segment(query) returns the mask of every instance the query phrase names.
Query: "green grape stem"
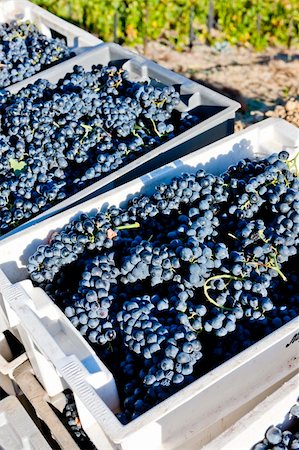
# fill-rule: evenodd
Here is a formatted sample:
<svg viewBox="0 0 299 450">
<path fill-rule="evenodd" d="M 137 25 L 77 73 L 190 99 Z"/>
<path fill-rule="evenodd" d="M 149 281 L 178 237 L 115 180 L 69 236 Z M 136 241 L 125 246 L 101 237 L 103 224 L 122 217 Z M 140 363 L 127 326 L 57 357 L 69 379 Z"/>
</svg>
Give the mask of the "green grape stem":
<svg viewBox="0 0 299 450">
<path fill-rule="evenodd" d="M 298 151 L 294 157 L 294 158 L 287 160 L 286 162 L 290 170 L 294 169 L 294 171 L 297 178 L 299 175 L 299 164 L 298 160 L 299 156 L 299 152 Z"/>
<path fill-rule="evenodd" d="M 232 275 L 228 275 L 222 274 L 224 275 L 219 274 L 221 275 L 216 275 L 211 277 L 206 280 L 203 287 L 204 293 L 208 301 L 213 304 L 217 307 L 222 309 L 231 311 L 232 309 L 233 308 L 228 308 L 218 304 L 215 300 L 211 298 L 208 292 L 209 288 L 210 290 L 209 283 L 212 281 L 218 279 L 229 279 L 230 281 L 233 280 L 241 280 L 242 282 L 242 278 L 233 276 Z"/>
<path fill-rule="evenodd" d="M 83 136 L 80 141 L 81 145 L 82 144 L 84 140 L 92 129 L 92 127 L 88 125 L 84 124 L 80 124 L 81 127 L 85 129 L 85 132 Z"/>
<path fill-rule="evenodd" d="M 155 121 L 153 119 L 149 119 L 151 120 L 155 133 L 159 136 L 157 137 L 161 137 L 162 136 L 158 131 L 156 127 Z"/>
<path fill-rule="evenodd" d="M 136 222 L 134 223 L 116 227 L 116 230 L 120 230 L 133 229 L 139 228 L 141 226 L 140 223 Z"/>
<path fill-rule="evenodd" d="M 261 263 L 256 261 L 247 262 L 247 264 L 259 266 L 268 268 L 274 270 L 280 275 L 283 280 L 283 281 L 287 281 L 287 278 L 280 269 L 278 265 L 277 260 L 275 254 L 274 255 L 273 253 L 272 258 L 274 261 L 274 265 L 268 263 L 266 264 Z"/>
</svg>

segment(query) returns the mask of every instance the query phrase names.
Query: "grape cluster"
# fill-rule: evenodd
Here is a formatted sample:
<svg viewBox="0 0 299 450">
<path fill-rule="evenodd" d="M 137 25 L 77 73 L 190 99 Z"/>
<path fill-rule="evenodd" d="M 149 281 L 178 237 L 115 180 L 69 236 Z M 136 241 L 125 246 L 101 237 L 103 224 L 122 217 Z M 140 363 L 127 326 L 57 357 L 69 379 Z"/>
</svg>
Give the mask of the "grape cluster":
<svg viewBox="0 0 299 450">
<path fill-rule="evenodd" d="M 112 324 L 109 320 L 109 310 L 115 298 L 113 295 L 109 295 L 111 283 L 116 283 L 116 278 L 119 272 L 114 263 L 113 254 L 94 257 L 86 266 L 79 284 L 78 293 L 73 295 L 71 299 L 70 305 L 65 307 L 64 312 L 74 326 L 79 328 L 81 335 L 88 333 L 88 340 L 93 343 L 98 343 L 102 345 L 114 339 L 116 334 Z"/>
<path fill-rule="evenodd" d="M 299 188 L 299 181 L 297 177 L 289 168 L 285 161 L 288 156 L 285 152 L 281 152 L 278 159 L 276 155 L 271 156 L 265 161 L 254 162 L 248 161 L 240 161 L 237 166 L 231 168 L 223 177 L 224 181 L 230 183 L 230 195 L 228 199 L 229 208 L 221 216 L 219 232 L 224 233 L 232 240 L 229 244 L 231 251 L 223 274 L 217 280 L 217 285 L 209 284 L 209 294 L 214 301 L 231 308 L 236 306 L 242 308 L 246 317 L 260 318 L 264 312 L 273 309 L 273 303 L 269 297 L 269 288 L 274 277 L 281 276 L 285 278 L 280 269 L 281 265 L 297 254 L 298 250 L 299 218 L 298 214 Z M 223 281 L 228 280 L 228 285 L 225 289 Z"/>
<path fill-rule="evenodd" d="M 46 246 L 39 246 L 36 253 L 28 258 L 28 269 L 34 282 L 40 283 L 53 280 L 54 276 L 59 273 L 61 268 L 70 264 L 78 259 L 85 249 L 92 251 L 93 249 L 111 248 L 113 244 L 112 240 L 108 238 L 107 233 L 110 226 L 109 222 L 102 213 L 97 213 L 94 217 L 90 217 L 86 214 L 81 214 L 79 219 L 66 226 L 64 230 L 60 233 L 54 234 L 51 239 L 50 244 Z"/>
<path fill-rule="evenodd" d="M 190 124 L 190 118 L 187 122 L 175 109 L 180 100 L 179 94 L 173 86 L 155 87 L 149 82 L 130 82 L 128 72 L 121 68 L 97 65 L 87 72 L 81 66 L 75 66 L 72 73 L 68 74 L 55 85 L 46 80 L 40 80 L 22 89 L 17 94 L 11 94 L 4 90 L 0 92 L 0 236 L 42 211 L 82 189 L 100 178 L 126 164 L 152 148 L 173 137 Z M 189 114 L 195 123 L 199 118 Z"/>
<path fill-rule="evenodd" d="M 274 450 L 278 449 L 285 450 L 299 450 L 299 399 L 292 407 L 286 416 L 286 419 L 284 423 L 276 426 L 271 426 L 266 430 L 264 439 L 260 442 L 254 445 L 251 450 Z"/>
<path fill-rule="evenodd" d="M 122 309 L 117 315 L 117 320 L 119 324 L 123 341 L 128 348 L 137 354 L 142 354 L 143 358 L 151 360 L 149 372 L 144 378 L 145 385 L 149 386 L 153 385 L 156 387 L 160 385 L 168 387 L 172 383 L 175 385 L 184 382 L 184 377 L 192 374 L 194 365 L 201 357 L 201 345 L 197 338 L 197 334 L 187 326 L 172 321 L 170 325 L 161 323 L 152 313 L 156 308 L 158 312 L 164 311 L 169 309 L 169 304 L 167 300 L 161 299 L 157 295 L 150 299 L 148 295 L 141 298 L 137 297 L 128 302 L 125 302 Z"/>
<path fill-rule="evenodd" d="M 299 228 L 299 200 L 298 177 L 284 151 L 259 161 L 242 160 L 219 177 L 200 170 L 193 174 L 183 174 L 167 184 L 160 184 L 152 196 L 142 195 L 131 200 L 125 210 L 111 205 L 105 213 L 99 212 L 93 215 L 83 215 L 71 222 L 29 258 L 28 269 L 32 280 L 41 285 L 61 308 L 110 368 L 116 377 L 123 405 L 123 413 L 118 417 L 126 423 L 181 388 L 298 315 L 298 274 L 295 269 L 298 260 Z M 269 200 L 275 192 L 275 202 Z"/>
<path fill-rule="evenodd" d="M 49 38 L 42 34 L 34 24 L 27 21 L 24 22 L 12 21 L 13 22 L 0 24 L 0 89 L 23 80 L 57 63 L 74 56 L 74 53 L 68 48 L 63 39 L 57 38 Z"/>
<path fill-rule="evenodd" d="M 299 263 L 298 254 L 295 258 L 291 258 L 284 268 L 284 273 L 288 281 L 284 281 L 280 276 L 272 280 L 269 292 L 269 296 L 273 302 L 273 309 L 264 313 L 260 318 L 256 319 L 244 316 L 238 321 L 236 332 L 229 333 L 221 339 L 217 339 L 209 334 L 206 337 L 202 336 L 202 346 L 210 349 L 209 353 L 204 355 L 201 366 L 198 371 L 198 376 L 203 375 L 257 342 L 270 334 L 299 315 L 299 276 L 297 268 Z"/>
</svg>

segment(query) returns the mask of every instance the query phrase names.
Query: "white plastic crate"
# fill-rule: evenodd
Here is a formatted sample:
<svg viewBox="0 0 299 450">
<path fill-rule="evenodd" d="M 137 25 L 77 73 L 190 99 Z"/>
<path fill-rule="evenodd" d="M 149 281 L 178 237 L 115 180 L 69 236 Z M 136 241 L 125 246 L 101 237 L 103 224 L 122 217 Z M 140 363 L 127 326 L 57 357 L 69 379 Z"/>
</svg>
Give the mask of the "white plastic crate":
<svg viewBox="0 0 299 450">
<path fill-rule="evenodd" d="M 245 157 L 261 157 L 287 148 L 292 154 L 297 151 L 299 143 L 299 130 L 281 119 L 269 119 L 174 162 L 110 192 L 68 210 L 0 242 L 0 267 L 2 271 L 0 283 L 10 326 L 18 328 L 31 361 L 42 384 L 46 385 L 50 374 L 42 368 L 50 361 L 56 369 L 64 383 L 74 391 L 82 424 L 99 449 L 104 438 L 110 448 L 133 450 L 141 448 L 152 450 L 173 449 L 191 441 L 206 443 L 231 424 L 229 417 L 237 418 L 248 411 L 249 405 L 255 405 L 267 391 L 295 371 L 298 366 L 298 352 L 293 342 L 298 326 L 298 319 L 294 320 L 169 398 L 126 426 L 120 424 L 101 397 L 105 389 L 98 396 L 85 368 L 82 368 L 82 357 L 78 348 L 79 334 L 47 296 L 38 288 L 33 288 L 28 279 L 15 286 L 10 286 L 9 282 L 18 282 L 27 278 L 26 263 L 39 244 L 46 241 L 52 232 L 60 228 L 76 215 L 113 204 L 125 206 L 126 201 L 139 192 L 151 194 L 158 183 L 168 181 L 182 172 L 203 168 L 214 173 L 222 172 L 231 164 Z M 54 369 L 50 377 L 56 382 Z M 66 345 L 66 335 L 69 341 Z"/>
<path fill-rule="evenodd" d="M 82 201 L 88 197 L 94 196 L 136 178 L 213 142 L 233 133 L 235 113 L 240 104 L 201 85 L 171 71 L 139 55 L 114 44 L 102 44 L 83 54 L 64 62 L 13 86 L 9 90 L 13 93 L 42 77 L 52 82 L 56 82 L 67 73 L 72 71 L 74 64 L 81 65 L 89 71 L 94 64 L 106 65 L 110 63 L 119 64 L 128 71 L 131 80 L 152 81 L 169 85 L 174 85 L 180 94 L 181 102 L 175 109 L 179 111 L 187 111 L 196 110 L 200 118 L 200 123 L 181 133 L 175 137 L 140 156 L 111 173 L 104 175 L 88 187 L 51 207 L 34 218 L 1 237 L 0 240 L 25 228 L 26 227 Z"/>
<path fill-rule="evenodd" d="M 281 387 L 259 404 L 251 411 L 238 421 L 231 427 L 210 443 L 202 448 L 202 450 L 238 450 L 243 449 L 250 450 L 257 443 L 263 440 L 266 430 L 273 425 L 283 424 L 286 420 L 286 416 L 290 409 L 296 402 L 299 396 L 299 375 L 297 374 Z"/>
<path fill-rule="evenodd" d="M 15 395 L 16 391 L 15 386 L 12 380 L 10 375 L 11 375 L 15 367 L 16 367 L 27 359 L 26 354 L 23 354 L 14 359 L 6 338 L 4 333 L 0 333 L 0 387 L 6 394 L 11 395 Z"/>
<path fill-rule="evenodd" d="M 29 450 L 33 449 L 46 450 L 51 450 L 51 448 L 17 398 L 12 396 L 9 396 L 0 401 L 0 448 L 7 450 L 22 450 L 20 449 Z"/>
<path fill-rule="evenodd" d="M 50 37 L 55 37 L 58 35 L 65 40 L 69 47 L 78 53 L 87 48 L 97 45 L 102 42 L 100 39 L 86 31 L 62 19 L 33 3 L 27 0 L 1 0 L 0 19 L 0 23 L 7 23 L 14 20 L 23 21 L 29 20 L 29 21 L 34 23 L 45 36 Z"/>
<path fill-rule="evenodd" d="M 33 367 L 38 367 L 36 374 L 45 388 L 50 378 L 52 386 L 57 383 L 58 373 L 63 381 L 63 387 L 69 387 L 74 393 L 81 423 L 84 429 L 98 449 L 147 450 L 170 450 L 181 449 L 196 450 L 208 442 L 246 413 L 270 392 L 298 369 L 299 365 L 296 339 L 299 321 L 295 319 L 184 388 L 127 425 L 123 426 L 116 418 L 112 411 L 116 412 L 118 400 L 116 390 L 111 390 L 108 380 L 101 379 L 101 390 L 96 391 L 95 386 L 99 378 L 99 373 L 90 374 L 76 356 L 77 332 L 70 323 L 65 325 L 69 333 L 56 332 L 66 320 L 62 312 L 57 319 L 58 310 L 53 303 L 40 288 L 34 288 L 24 281 L 5 289 L 4 295 L 10 310 L 11 321 L 19 330 Z M 69 357 L 65 352 L 63 342 L 69 338 L 68 345 L 74 354 Z M 57 369 L 57 375 L 50 369 L 52 365 Z"/>
<path fill-rule="evenodd" d="M 0 23 L 8 23 L 14 20 L 23 21 L 28 20 L 36 25 L 40 32 L 49 38 L 54 37 L 58 37 L 64 39 L 68 47 L 77 55 L 103 42 L 100 39 L 72 24 L 58 17 L 44 9 L 26 0 L 1 0 L 0 13 Z M 30 77 L 20 83 L 27 83 L 31 82 L 32 77 Z M 44 70 L 37 74 L 38 78 L 43 77 Z M 19 83 L 14 83 L 11 87 L 17 86 Z M 62 62 L 57 65 L 63 64 L 65 62 Z"/>
</svg>

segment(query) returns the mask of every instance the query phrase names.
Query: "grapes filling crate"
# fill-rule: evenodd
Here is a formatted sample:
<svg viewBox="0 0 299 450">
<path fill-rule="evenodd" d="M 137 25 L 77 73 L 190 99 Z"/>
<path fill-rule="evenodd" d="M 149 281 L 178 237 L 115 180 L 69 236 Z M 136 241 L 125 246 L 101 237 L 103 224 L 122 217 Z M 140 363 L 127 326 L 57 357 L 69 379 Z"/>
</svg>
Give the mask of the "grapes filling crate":
<svg viewBox="0 0 299 450">
<path fill-rule="evenodd" d="M 101 44 L 93 49 L 46 71 L 41 75 L 48 81 L 39 81 L 40 74 L 30 79 L 37 82 L 32 86 L 25 81 L 1 93 L 2 101 L 3 131 L 2 135 L 3 161 L 2 173 L 8 177 L 0 207 L 0 232 L 2 238 L 21 229 L 87 198 L 120 185 L 225 136 L 233 132 L 235 112 L 240 105 L 227 98 L 114 44 Z"/>
<path fill-rule="evenodd" d="M 30 227 L 0 242 L 0 286 L 4 316 L 11 332 L 19 334 L 37 377 L 50 395 L 54 396 L 67 388 L 72 389 L 83 428 L 97 448 L 132 450 L 139 448 L 158 449 L 197 448 L 208 443 L 277 388 L 298 370 L 297 334 L 298 328 L 298 276 L 296 272 L 298 236 L 298 178 L 298 160 L 299 130 L 282 119 L 270 119 L 179 159 L 122 186 L 91 199 Z"/>
<path fill-rule="evenodd" d="M 30 76 L 37 73 L 41 78 L 44 70 L 54 64 L 61 64 L 66 59 L 71 58 L 101 43 L 102 41 L 89 33 L 66 21 L 54 15 L 34 4 L 25 0 L 2 0 L 0 11 L 0 41 L 1 45 L 0 68 L 0 88 L 16 84 L 24 79 L 30 83 Z M 15 58 L 19 55 L 19 59 Z"/>
</svg>

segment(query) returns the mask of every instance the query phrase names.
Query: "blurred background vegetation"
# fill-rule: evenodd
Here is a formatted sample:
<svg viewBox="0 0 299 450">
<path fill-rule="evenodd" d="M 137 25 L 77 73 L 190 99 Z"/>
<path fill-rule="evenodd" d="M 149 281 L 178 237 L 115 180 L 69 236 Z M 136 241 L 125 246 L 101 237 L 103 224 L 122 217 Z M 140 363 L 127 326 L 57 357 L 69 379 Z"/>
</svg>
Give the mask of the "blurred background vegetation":
<svg viewBox="0 0 299 450">
<path fill-rule="evenodd" d="M 178 50 L 182 50 L 197 43 L 205 43 L 213 45 L 217 42 L 226 42 L 233 45 L 250 45 L 258 51 L 270 46 L 299 47 L 299 0 L 147 0 L 33 0 L 34 2 L 59 16 L 80 26 L 96 35 L 105 41 L 114 41 L 122 44 L 131 45 L 142 44 L 146 50 L 146 43 L 151 40 L 156 40 L 164 42 Z"/>
</svg>

